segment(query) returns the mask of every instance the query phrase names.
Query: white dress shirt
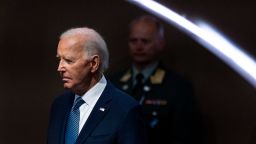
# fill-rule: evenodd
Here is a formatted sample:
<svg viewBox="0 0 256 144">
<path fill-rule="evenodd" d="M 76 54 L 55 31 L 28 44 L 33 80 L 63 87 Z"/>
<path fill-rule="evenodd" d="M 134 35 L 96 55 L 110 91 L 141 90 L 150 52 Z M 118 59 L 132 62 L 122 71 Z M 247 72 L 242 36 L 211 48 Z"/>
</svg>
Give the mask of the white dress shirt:
<svg viewBox="0 0 256 144">
<path fill-rule="evenodd" d="M 105 88 L 107 83 L 106 79 L 103 75 L 99 82 L 86 92 L 82 97 L 82 99 L 86 102 L 79 107 L 80 113 L 79 130 L 79 134 L 80 132 L 83 127 L 89 116 L 92 111 L 92 110 L 102 93 Z M 76 95 L 75 94 L 75 99 L 81 96 Z"/>
</svg>

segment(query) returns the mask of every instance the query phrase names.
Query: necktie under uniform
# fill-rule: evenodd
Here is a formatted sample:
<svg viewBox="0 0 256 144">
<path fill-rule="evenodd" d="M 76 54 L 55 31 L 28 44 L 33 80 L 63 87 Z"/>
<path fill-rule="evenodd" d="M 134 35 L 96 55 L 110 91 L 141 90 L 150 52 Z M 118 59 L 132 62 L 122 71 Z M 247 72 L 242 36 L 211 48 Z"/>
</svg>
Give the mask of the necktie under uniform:
<svg viewBox="0 0 256 144">
<path fill-rule="evenodd" d="M 136 81 L 135 86 L 134 86 L 132 91 L 132 95 L 138 100 L 143 96 L 143 81 L 144 77 L 142 73 L 138 73 L 136 76 Z"/>
<path fill-rule="evenodd" d="M 65 142 L 65 144 L 75 144 L 77 138 L 79 133 L 79 126 L 80 116 L 80 112 L 79 107 L 83 104 L 85 103 L 83 99 L 80 97 L 78 97 L 75 101 L 71 110 L 70 113 L 66 129 Z"/>
</svg>

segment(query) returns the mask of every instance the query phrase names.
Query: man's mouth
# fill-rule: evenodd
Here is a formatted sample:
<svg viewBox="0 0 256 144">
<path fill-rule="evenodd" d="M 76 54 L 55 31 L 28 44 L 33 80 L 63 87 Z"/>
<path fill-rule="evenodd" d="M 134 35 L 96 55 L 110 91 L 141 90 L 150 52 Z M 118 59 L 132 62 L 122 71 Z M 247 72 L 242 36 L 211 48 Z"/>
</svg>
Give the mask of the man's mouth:
<svg viewBox="0 0 256 144">
<path fill-rule="evenodd" d="M 71 79 L 67 77 L 63 77 L 62 80 L 64 83 L 70 80 Z"/>
</svg>

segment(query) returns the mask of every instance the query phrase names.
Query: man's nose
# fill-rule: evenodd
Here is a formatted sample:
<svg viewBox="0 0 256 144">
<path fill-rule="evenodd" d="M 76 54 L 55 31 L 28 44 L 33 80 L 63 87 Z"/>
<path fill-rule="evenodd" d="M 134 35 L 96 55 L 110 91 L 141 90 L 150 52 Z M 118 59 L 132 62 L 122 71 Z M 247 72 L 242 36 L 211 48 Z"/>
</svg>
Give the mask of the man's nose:
<svg viewBox="0 0 256 144">
<path fill-rule="evenodd" d="M 61 61 L 60 59 L 59 64 L 57 70 L 59 72 L 64 71 L 64 67 L 62 59 Z"/>
<path fill-rule="evenodd" d="M 135 43 L 136 49 L 143 49 L 144 44 L 143 43 L 141 40 L 136 41 L 136 45 Z"/>
</svg>

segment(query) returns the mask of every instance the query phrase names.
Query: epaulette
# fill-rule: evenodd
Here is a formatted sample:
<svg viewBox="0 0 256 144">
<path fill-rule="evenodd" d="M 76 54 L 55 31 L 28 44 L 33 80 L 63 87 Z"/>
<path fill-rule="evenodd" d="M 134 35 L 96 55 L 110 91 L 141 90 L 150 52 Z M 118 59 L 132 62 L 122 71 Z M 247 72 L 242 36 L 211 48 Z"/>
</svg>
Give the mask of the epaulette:
<svg viewBox="0 0 256 144">
<path fill-rule="evenodd" d="M 121 82 L 127 82 L 131 77 L 131 70 L 128 70 L 120 79 Z"/>
<path fill-rule="evenodd" d="M 155 73 L 155 74 L 150 77 L 150 80 L 152 84 L 161 84 L 162 83 L 166 72 L 165 71 L 165 70 L 158 68 Z"/>
</svg>

